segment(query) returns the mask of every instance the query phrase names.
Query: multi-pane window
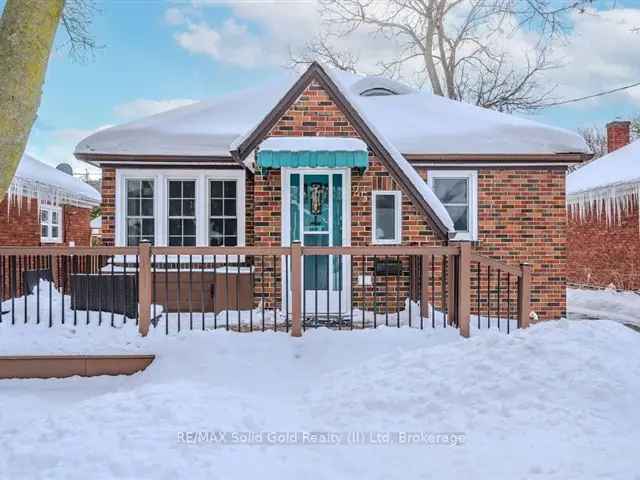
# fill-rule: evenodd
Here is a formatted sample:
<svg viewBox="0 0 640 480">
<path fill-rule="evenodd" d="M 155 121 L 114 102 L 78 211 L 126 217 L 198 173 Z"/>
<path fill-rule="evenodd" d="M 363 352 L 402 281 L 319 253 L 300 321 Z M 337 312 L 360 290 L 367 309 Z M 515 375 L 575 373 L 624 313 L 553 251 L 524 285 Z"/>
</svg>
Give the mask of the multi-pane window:
<svg viewBox="0 0 640 480">
<path fill-rule="evenodd" d="M 170 180 L 168 183 L 169 193 L 168 238 L 168 246 L 196 246 L 196 180 Z"/>
<path fill-rule="evenodd" d="M 395 244 L 400 243 L 401 239 L 401 196 L 400 192 L 393 191 L 389 192 L 378 191 L 373 193 L 373 239 L 374 243 L 383 244 Z"/>
<path fill-rule="evenodd" d="M 237 193 L 237 180 L 226 180 L 224 181 L 214 180 L 209 181 L 209 246 L 236 246 L 238 242 Z"/>
<path fill-rule="evenodd" d="M 58 243 L 62 241 L 61 215 L 61 208 L 53 206 L 41 205 L 40 210 L 41 240 L 42 242 L 53 243 Z"/>
<path fill-rule="evenodd" d="M 458 235 L 455 237 L 461 239 L 476 240 L 477 231 L 476 222 L 476 195 L 477 173 L 473 171 L 433 171 L 428 173 L 429 180 L 432 188 L 435 194 L 446 209 L 454 224 L 454 228 Z"/>
<path fill-rule="evenodd" d="M 154 184 L 153 180 L 128 179 L 126 182 L 126 191 L 127 195 L 126 204 L 126 223 L 127 245 L 131 246 L 135 246 L 139 244 L 141 240 L 146 240 L 152 243 L 154 242 Z"/>
</svg>

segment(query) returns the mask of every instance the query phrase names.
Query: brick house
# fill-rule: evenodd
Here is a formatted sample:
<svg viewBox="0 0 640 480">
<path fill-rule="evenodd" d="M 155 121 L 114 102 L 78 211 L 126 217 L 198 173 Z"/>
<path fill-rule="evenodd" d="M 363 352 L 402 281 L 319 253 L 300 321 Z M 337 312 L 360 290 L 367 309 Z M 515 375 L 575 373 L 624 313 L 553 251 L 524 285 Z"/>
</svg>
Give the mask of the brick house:
<svg viewBox="0 0 640 480">
<path fill-rule="evenodd" d="M 75 156 L 102 168 L 102 244 L 124 246 L 148 240 L 159 246 L 288 246 L 294 241 L 317 246 L 423 245 L 436 246 L 459 240 L 471 241 L 476 251 L 507 263 L 529 262 L 533 264 L 532 308 L 545 320 L 565 315 L 566 237 L 565 176 L 568 166 L 584 160 L 588 149 L 582 138 L 575 133 L 428 94 L 381 77 L 362 77 L 328 69 L 314 63 L 302 74 L 255 89 L 191 105 L 95 133 L 78 144 Z M 343 261 L 326 257 L 318 265 L 304 264 L 305 271 L 317 272 L 328 281 L 319 285 L 312 274 L 304 277 L 313 289 L 326 290 L 327 303 L 332 302 L 336 278 L 342 278 Z M 280 287 L 277 277 L 266 288 L 275 294 Z"/>
<path fill-rule="evenodd" d="M 638 206 L 640 199 L 640 140 L 631 143 L 630 121 L 615 121 L 607 125 L 608 154 L 582 167 L 568 175 L 567 183 L 568 219 L 568 282 L 578 285 L 600 287 L 614 286 L 619 289 L 640 290 L 640 230 Z"/>
<path fill-rule="evenodd" d="M 101 199 L 99 192 L 92 187 L 68 174 L 56 169 L 25 154 L 21 160 L 6 197 L 0 204 L 0 246 L 32 246 L 68 244 L 79 246 L 89 246 L 91 234 L 90 225 L 90 213 L 92 208 L 100 205 Z"/>
</svg>

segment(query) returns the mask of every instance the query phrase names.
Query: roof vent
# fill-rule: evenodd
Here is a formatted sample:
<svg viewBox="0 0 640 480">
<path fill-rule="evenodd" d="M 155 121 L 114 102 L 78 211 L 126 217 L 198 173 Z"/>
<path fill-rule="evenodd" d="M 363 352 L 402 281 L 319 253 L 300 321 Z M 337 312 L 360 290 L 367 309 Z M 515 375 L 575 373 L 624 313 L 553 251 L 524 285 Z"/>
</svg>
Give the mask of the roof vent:
<svg viewBox="0 0 640 480">
<path fill-rule="evenodd" d="M 398 93 L 390 89 L 386 88 L 379 87 L 375 87 L 363 91 L 359 94 L 362 96 L 378 96 L 393 95 L 397 95 Z"/>
<path fill-rule="evenodd" d="M 361 96 L 379 96 L 400 95 L 414 93 L 415 90 L 399 82 L 378 76 L 369 76 L 361 79 L 353 84 L 351 88 L 354 93 Z"/>
</svg>

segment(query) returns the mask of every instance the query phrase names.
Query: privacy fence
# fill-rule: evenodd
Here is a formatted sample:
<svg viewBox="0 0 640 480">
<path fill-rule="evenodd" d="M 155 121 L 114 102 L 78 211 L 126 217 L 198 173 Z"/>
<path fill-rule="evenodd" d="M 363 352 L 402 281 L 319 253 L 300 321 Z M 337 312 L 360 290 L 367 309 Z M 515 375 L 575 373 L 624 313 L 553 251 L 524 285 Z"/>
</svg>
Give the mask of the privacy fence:
<svg viewBox="0 0 640 480">
<path fill-rule="evenodd" d="M 143 243 L 137 247 L 110 248 L 106 247 L 85 248 L 65 247 L 42 248 L 0 247 L 0 294 L 3 300 L 0 321 L 11 325 L 30 324 L 67 324 L 118 327 L 133 321 L 144 336 L 152 327 L 168 333 L 185 330 L 222 328 L 243 331 L 280 330 L 299 337 L 305 329 L 322 326 L 339 329 L 353 329 L 407 326 L 417 328 L 458 328 L 462 336 L 469 336 L 471 328 L 497 328 L 507 331 L 528 326 L 531 270 L 528 264 L 514 266 L 472 253 L 470 243 L 462 242 L 442 247 L 304 247 L 298 244 L 288 247 L 156 247 Z"/>
</svg>

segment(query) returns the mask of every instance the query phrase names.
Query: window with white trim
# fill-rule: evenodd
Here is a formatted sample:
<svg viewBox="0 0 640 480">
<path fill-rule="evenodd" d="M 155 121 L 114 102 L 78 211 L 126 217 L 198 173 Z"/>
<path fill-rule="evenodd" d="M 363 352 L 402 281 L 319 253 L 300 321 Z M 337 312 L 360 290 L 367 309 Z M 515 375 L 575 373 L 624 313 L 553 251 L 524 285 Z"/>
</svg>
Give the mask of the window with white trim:
<svg viewBox="0 0 640 480">
<path fill-rule="evenodd" d="M 243 169 L 215 170 L 177 168 L 173 169 L 146 169 L 120 168 L 116 170 L 115 227 L 115 246 L 137 245 L 142 240 L 148 240 L 157 246 L 206 246 L 210 245 L 241 246 L 245 245 L 245 218 L 246 174 Z"/>
<path fill-rule="evenodd" d="M 233 180 L 209 180 L 209 246 L 238 246 L 237 181 Z"/>
<path fill-rule="evenodd" d="M 40 211 L 41 242 L 48 243 L 62 243 L 62 228 L 61 223 L 62 215 L 62 211 L 61 207 L 40 204 Z"/>
<path fill-rule="evenodd" d="M 454 228 L 457 234 L 455 239 L 464 240 L 477 240 L 477 171 L 428 171 L 428 182 L 435 194 L 447 210 L 454 224 Z"/>
<path fill-rule="evenodd" d="M 168 246 L 196 246 L 196 180 L 169 180 L 168 185 L 169 192 L 168 225 Z"/>
<path fill-rule="evenodd" d="M 397 191 L 374 191 L 372 199 L 372 228 L 372 242 L 375 244 L 397 244 L 401 243 L 401 192 Z"/>
<path fill-rule="evenodd" d="M 129 246 L 137 246 L 143 240 L 147 240 L 153 244 L 155 228 L 154 223 L 154 181 L 149 179 L 128 179 L 126 182 L 126 244 Z"/>
</svg>

